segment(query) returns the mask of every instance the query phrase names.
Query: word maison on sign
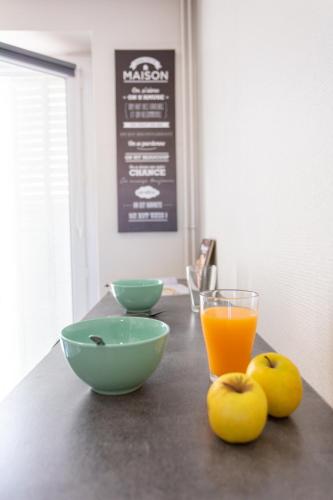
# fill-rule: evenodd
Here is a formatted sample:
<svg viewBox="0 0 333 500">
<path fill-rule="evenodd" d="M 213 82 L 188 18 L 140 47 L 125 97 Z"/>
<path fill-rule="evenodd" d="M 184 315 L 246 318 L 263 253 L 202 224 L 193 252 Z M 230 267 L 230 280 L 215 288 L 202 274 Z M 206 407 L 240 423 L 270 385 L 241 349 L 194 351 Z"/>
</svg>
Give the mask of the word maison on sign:
<svg viewBox="0 0 333 500">
<path fill-rule="evenodd" d="M 118 232 L 177 231 L 176 166 L 175 137 L 175 55 L 174 50 L 117 50 L 115 54 L 116 70 L 117 160 L 118 216 Z"/>
</svg>

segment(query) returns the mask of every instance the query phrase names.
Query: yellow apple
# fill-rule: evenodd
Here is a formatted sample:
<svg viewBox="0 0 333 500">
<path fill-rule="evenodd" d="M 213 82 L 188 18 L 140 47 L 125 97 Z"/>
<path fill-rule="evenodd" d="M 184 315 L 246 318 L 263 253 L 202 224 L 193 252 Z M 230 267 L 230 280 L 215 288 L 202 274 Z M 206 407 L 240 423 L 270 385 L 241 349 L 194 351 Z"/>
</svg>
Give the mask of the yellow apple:
<svg viewBox="0 0 333 500">
<path fill-rule="evenodd" d="M 265 394 L 260 385 L 248 376 L 243 373 L 228 373 L 218 378 L 211 386 L 208 391 L 207 397 L 208 415 L 209 422 L 212 429 L 215 434 L 224 440 L 230 443 L 245 443 L 255 440 L 263 431 L 267 418 L 267 402 Z"/>
<path fill-rule="evenodd" d="M 271 352 L 258 355 L 252 359 L 247 369 L 247 375 L 255 379 L 262 387 L 266 395 L 268 403 L 268 414 L 275 417 L 287 417 L 297 408 L 301 401 L 302 397 L 302 382 L 300 374 L 297 368 L 291 360 L 284 356 L 275 352 Z"/>
</svg>

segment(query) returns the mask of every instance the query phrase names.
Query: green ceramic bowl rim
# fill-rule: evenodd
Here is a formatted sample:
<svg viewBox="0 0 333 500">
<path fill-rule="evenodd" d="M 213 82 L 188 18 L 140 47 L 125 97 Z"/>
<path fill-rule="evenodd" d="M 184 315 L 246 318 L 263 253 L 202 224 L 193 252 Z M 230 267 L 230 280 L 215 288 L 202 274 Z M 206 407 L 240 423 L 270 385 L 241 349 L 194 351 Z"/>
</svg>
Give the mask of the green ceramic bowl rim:
<svg viewBox="0 0 333 500">
<path fill-rule="evenodd" d="M 149 287 L 159 285 L 163 285 L 163 281 L 158 279 L 130 279 L 126 280 L 116 280 L 111 282 L 110 284 L 119 287 L 133 288 L 138 287 L 142 288 L 143 287 Z"/>
<path fill-rule="evenodd" d="M 115 344 L 107 343 L 103 346 L 98 346 L 92 342 L 92 344 L 69 339 L 62 333 L 69 328 L 79 324 L 92 322 L 101 319 L 108 319 L 112 318 L 121 319 L 125 319 L 125 316 L 104 316 L 106 317 L 87 319 L 89 320 L 84 320 L 68 325 L 62 329 L 60 337 L 62 341 L 63 340 L 69 343 L 91 348 L 111 347 L 116 348 L 120 348 L 129 347 L 146 344 L 164 337 L 170 333 L 170 329 L 169 325 L 162 321 L 151 318 L 145 318 L 138 316 L 132 316 L 127 320 L 138 319 L 149 322 L 153 321 L 158 323 L 165 327 L 165 331 L 160 335 L 156 337 L 148 339 L 133 342 L 129 342 L 125 344 Z"/>
</svg>

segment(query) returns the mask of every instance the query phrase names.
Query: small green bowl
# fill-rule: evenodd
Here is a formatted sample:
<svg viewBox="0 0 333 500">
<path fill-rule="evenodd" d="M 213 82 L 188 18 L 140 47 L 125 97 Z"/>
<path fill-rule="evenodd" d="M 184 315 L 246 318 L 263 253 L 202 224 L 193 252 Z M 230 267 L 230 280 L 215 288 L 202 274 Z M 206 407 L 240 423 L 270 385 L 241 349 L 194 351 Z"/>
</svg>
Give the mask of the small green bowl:
<svg viewBox="0 0 333 500">
<path fill-rule="evenodd" d="M 144 312 L 149 312 L 153 306 L 157 303 L 161 296 L 163 288 L 163 281 L 156 279 L 152 280 L 146 279 L 139 279 L 137 280 L 116 280 L 111 283 L 111 289 L 114 296 L 118 303 L 122 306 L 129 312 L 135 313 Z"/>
<path fill-rule="evenodd" d="M 122 317 L 114 316 L 82 321 L 68 326 L 62 330 L 60 339 L 63 351 L 66 358 L 76 375 L 91 387 L 96 393 L 110 395 L 117 395 L 129 393 L 139 388 L 152 374 L 160 363 L 170 329 L 168 325 L 156 319 L 136 317 Z M 102 338 L 106 345 L 97 345 L 88 337 L 92 335 Z"/>
</svg>

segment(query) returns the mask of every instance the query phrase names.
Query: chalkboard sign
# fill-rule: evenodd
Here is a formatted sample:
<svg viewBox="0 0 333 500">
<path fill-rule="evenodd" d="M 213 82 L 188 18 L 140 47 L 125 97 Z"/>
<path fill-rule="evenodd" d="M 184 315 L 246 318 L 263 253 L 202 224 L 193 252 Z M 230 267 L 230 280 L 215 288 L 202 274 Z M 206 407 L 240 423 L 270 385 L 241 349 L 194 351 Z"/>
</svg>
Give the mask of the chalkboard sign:
<svg viewBox="0 0 333 500">
<path fill-rule="evenodd" d="M 175 54 L 173 50 L 117 50 L 115 54 L 116 70 L 117 160 L 118 204 L 118 232 L 177 231 L 176 166 L 175 139 Z"/>
</svg>

